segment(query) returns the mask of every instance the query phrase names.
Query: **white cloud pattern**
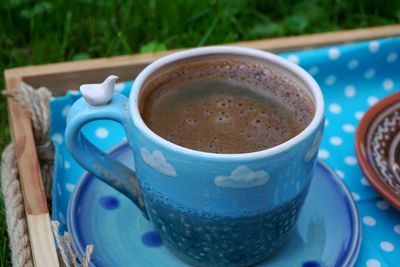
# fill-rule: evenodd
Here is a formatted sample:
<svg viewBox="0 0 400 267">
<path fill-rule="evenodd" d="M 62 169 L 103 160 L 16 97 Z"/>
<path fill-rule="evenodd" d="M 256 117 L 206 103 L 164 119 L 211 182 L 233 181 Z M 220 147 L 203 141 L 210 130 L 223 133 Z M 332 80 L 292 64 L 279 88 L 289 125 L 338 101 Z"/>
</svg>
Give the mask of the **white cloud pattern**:
<svg viewBox="0 0 400 267">
<path fill-rule="evenodd" d="M 313 142 L 312 146 L 308 151 L 305 156 L 305 161 L 310 161 L 313 157 L 318 151 L 319 145 L 321 141 L 322 137 L 322 134 L 320 130 L 316 135 Z"/>
<path fill-rule="evenodd" d="M 176 177 L 177 175 L 175 168 L 170 164 L 167 162 L 164 156 L 161 151 L 156 150 L 152 153 L 146 148 L 142 147 L 141 150 L 141 155 L 145 163 L 146 163 L 161 173 L 168 176 Z"/>
<path fill-rule="evenodd" d="M 214 181 L 215 184 L 220 187 L 233 188 L 248 188 L 260 186 L 265 184 L 269 181 L 269 177 L 268 173 L 262 170 L 257 171 L 253 171 L 247 167 L 242 165 L 233 170 L 229 176 L 217 176 Z"/>
</svg>

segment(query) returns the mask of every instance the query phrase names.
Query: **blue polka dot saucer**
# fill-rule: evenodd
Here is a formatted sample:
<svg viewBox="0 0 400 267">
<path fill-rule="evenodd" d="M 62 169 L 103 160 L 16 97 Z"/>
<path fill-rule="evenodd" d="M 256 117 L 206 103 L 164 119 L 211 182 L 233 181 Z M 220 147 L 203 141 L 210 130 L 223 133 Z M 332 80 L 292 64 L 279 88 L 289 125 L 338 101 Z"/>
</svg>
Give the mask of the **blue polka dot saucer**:
<svg viewBox="0 0 400 267">
<path fill-rule="evenodd" d="M 86 174 L 76 187 L 70 202 L 67 219 L 67 228 L 71 234 L 74 246 L 79 256 L 83 255 L 86 245 L 93 244 L 92 266 L 103 267 L 110 266 L 115 267 L 138 266 L 142 267 L 153 266 L 177 267 L 189 265 L 177 258 L 166 249 L 160 236 L 151 223 L 145 219 L 135 205 L 122 195 L 90 174 Z M 360 246 L 360 221 L 356 207 L 348 190 L 340 178 L 325 163 L 319 162 L 306 200 L 294 233 L 289 242 L 276 254 L 257 266 L 290 266 L 315 267 L 322 266 L 352 266 L 357 258 Z M 113 156 L 129 166 L 133 166 L 133 160 L 132 153 L 126 141 L 111 152 Z"/>
</svg>

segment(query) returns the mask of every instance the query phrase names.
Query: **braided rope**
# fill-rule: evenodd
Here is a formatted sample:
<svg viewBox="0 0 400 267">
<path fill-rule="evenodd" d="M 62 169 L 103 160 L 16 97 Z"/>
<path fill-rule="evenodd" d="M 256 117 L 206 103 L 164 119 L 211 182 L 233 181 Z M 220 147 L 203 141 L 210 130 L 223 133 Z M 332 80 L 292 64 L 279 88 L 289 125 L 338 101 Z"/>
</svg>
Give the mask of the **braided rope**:
<svg viewBox="0 0 400 267">
<path fill-rule="evenodd" d="M 1 169 L 1 184 L 6 212 L 6 219 L 8 234 L 10 238 L 11 258 L 14 267 L 29 267 L 33 266 L 28 229 L 25 214 L 25 209 L 22 195 L 18 169 L 17 160 L 13 144 L 9 144 L 5 149 L 2 156 Z M 32 87 L 22 82 L 19 90 L 6 90 L 1 93 L 6 96 L 11 98 L 27 112 L 31 115 L 32 126 L 42 175 L 43 183 L 48 202 L 51 200 L 51 192 L 53 176 L 54 160 L 54 148 L 49 137 L 50 123 L 50 115 L 49 102 L 51 98 L 51 92 L 46 88 L 42 87 L 36 90 Z M 62 238 L 58 230 L 59 222 L 52 222 L 52 228 L 60 256 L 60 264 L 69 267 L 88 267 L 90 263 L 90 258 L 94 247 L 90 245 L 86 247 L 86 252 L 81 264 L 79 264 L 72 248 L 70 235 L 66 232 Z"/>
<path fill-rule="evenodd" d="M 10 240 L 11 256 L 13 266 L 24 266 L 29 267 L 33 266 L 28 233 L 27 224 L 25 216 L 25 212 L 20 183 L 19 178 L 17 162 L 13 145 L 8 145 L 4 151 L 2 156 L 1 185 L 5 207 L 7 228 Z"/>
</svg>

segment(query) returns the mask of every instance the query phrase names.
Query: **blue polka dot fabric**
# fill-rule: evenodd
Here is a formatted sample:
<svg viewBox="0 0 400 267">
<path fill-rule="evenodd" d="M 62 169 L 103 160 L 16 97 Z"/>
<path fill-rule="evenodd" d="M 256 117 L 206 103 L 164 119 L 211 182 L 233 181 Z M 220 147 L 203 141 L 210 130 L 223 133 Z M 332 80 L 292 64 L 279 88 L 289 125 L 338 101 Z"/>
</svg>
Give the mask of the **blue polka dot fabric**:
<svg viewBox="0 0 400 267">
<path fill-rule="evenodd" d="M 315 78 L 321 87 L 324 95 L 326 107 L 326 127 L 319 153 L 319 157 L 330 165 L 345 182 L 349 188 L 357 205 L 362 223 L 362 241 L 360 253 L 355 266 L 379 267 L 390 266 L 400 266 L 400 213 L 388 204 L 370 185 L 361 170 L 357 162 L 354 146 L 355 131 L 361 118 L 370 107 L 386 96 L 400 90 L 400 37 L 389 38 L 352 44 L 348 44 L 286 54 L 281 55 L 304 68 Z M 56 149 L 53 195 L 53 219 L 58 220 L 65 226 L 68 203 L 70 197 L 76 185 L 83 173 L 83 169 L 72 159 L 63 142 L 66 115 L 71 104 L 81 96 L 78 92 L 70 91 L 66 96 L 54 98 L 51 103 L 52 116 L 51 121 L 51 136 Z M 126 139 L 123 130 L 118 124 L 108 121 L 97 121 L 84 127 L 83 133 L 99 147 L 106 151 Z M 162 244 L 156 233 L 150 232 L 143 239 L 154 247 Z M 112 209 L 118 206 L 118 200 L 105 196 L 102 203 L 107 209 Z M 127 96 L 132 85 L 131 81 L 118 84 L 116 89 Z"/>
</svg>

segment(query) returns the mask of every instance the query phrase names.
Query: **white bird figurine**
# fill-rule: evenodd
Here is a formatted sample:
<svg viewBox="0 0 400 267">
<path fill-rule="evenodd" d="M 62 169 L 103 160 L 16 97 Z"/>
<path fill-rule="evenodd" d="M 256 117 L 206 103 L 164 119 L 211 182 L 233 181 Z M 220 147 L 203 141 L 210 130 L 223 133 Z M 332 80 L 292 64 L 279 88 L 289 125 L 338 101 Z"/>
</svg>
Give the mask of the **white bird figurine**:
<svg viewBox="0 0 400 267">
<path fill-rule="evenodd" d="M 98 106 L 107 104 L 111 99 L 114 92 L 115 83 L 116 81 L 119 77 L 114 75 L 110 75 L 100 84 L 84 84 L 80 86 L 80 91 L 82 94 L 84 98 L 90 105 L 94 106 Z"/>
</svg>

